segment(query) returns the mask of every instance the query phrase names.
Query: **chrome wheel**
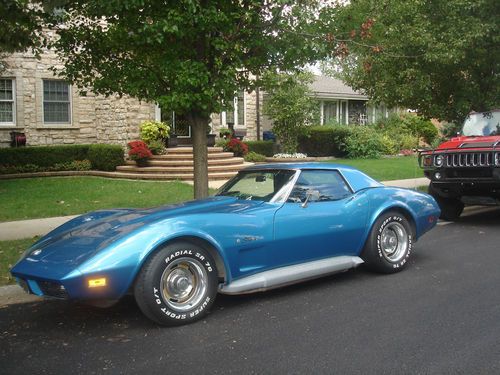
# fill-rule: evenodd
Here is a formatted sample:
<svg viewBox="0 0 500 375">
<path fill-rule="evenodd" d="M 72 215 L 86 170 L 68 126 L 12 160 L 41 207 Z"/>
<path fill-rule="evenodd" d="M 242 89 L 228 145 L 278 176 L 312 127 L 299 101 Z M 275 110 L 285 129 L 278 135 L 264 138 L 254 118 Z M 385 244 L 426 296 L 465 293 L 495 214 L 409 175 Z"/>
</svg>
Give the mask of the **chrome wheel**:
<svg viewBox="0 0 500 375">
<path fill-rule="evenodd" d="M 384 228 L 381 234 L 380 241 L 381 250 L 384 257 L 391 262 L 397 262 L 401 260 L 405 255 L 407 251 L 409 243 L 407 231 L 403 225 L 397 222 L 391 222 Z"/>
<path fill-rule="evenodd" d="M 208 285 L 208 277 L 205 269 L 200 262 L 192 258 L 179 258 L 172 262 L 168 266 L 164 271 L 161 277 L 161 290 L 164 301 L 168 306 L 177 311 L 182 312 L 189 310 L 199 303 L 206 294 Z"/>
</svg>

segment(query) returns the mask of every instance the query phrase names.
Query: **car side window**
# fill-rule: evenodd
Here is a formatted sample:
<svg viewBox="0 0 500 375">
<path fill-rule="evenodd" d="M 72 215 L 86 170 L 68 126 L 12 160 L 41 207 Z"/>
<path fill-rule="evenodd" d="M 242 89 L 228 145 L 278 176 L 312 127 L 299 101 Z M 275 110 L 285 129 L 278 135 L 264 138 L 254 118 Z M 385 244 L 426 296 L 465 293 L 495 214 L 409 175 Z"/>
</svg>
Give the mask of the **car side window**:
<svg viewBox="0 0 500 375">
<path fill-rule="evenodd" d="M 350 189 L 343 178 L 337 170 L 303 170 L 300 175 L 288 199 L 289 202 L 298 202 L 303 203 L 306 199 L 308 190 L 314 190 L 319 192 L 319 201 L 333 201 L 342 199 L 352 194 Z M 315 201 L 310 199 L 310 202 Z"/>
</svg>

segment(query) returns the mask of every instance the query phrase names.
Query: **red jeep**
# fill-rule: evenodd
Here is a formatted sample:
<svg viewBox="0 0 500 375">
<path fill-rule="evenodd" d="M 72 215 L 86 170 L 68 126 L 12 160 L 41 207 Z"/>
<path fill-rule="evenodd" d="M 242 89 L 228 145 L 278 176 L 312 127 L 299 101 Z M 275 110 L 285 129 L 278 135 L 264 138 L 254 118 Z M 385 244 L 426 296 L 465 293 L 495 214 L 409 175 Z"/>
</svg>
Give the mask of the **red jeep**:
<svg viewBox="0 0 500 375">
<path fill-rule="evenodd" d="M 440 145 L 437 149 L 422 151 L 419 156 L 419 164 L 424 170 L 425 176 L 430 179 L 429 192 L 437 201 L 441 209 L 441 219 L 453 221 L 459 218 L 465 205 L 500 205 L 500 110 L 493 110 L 489 112 L 472 112 L 465 121 L 460 135 Z"/>
</svg>

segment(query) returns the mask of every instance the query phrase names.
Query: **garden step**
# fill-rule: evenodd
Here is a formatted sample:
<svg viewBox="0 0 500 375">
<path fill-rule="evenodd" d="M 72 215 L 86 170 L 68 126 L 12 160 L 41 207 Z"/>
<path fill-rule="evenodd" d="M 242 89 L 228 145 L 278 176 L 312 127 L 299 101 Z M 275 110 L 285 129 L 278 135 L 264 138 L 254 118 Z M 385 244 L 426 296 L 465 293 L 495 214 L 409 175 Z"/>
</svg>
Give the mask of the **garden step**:
<svg viewBox="0 0 500 375">
<path fill-rule="evenodd" d="M 175 160 L 155 159 L 151 159 L 147 162 L 149 166 L 158 166 L 158 167 L 162 166 L 166 167 L 185 166 L 193 166 L 193 160 Z M 233 157 L 235 158 L 219 159 L 208 159 L 208 166 L 215 165 L 231 165 L 240 164 L 244 162 L 244 158 L 239 158 Z M 136 161 L 128 160 L 126 162 L 127 165 L 136 165 Z"/>
<path fill-rule="evenodd" d="M 166 174 L 142 173 L 111 172 L 105 172 L 101 174 L 104 176 L 117 178 L 138 179 L 163 180 L 178 180 L 193 181 L 193 174 L 180 174 L 176 173 Z M 209 180 L 225 180 L 230 178 L 236 175 L 238 173 L 235 171 L 233 172 L 215 172 L 208 175 Z"/>
<path fill-rule="evenodd" d="M 128 165 L 124 166 L 118 166 L 116 171 L 125 172 L 148 173 L 166 173 L 164 174 L 172 173 L 193 174 L 193 166 L 173 166 L 169 167 L 159 166 L 153 166 L 139 167 L 136 165 Z M 208 167 L 209 174 L 211 172 L 221 172 L 238 171 L 246 167 L 247 165 L 241 163 L 233 165 L 209 166 Z"/>
<path fill-rule="evenodd" d="M 167 148 L 167 154 L 187 154 L 185 153 L 192 154 L 193 152 L 193 148 L 191 147 L 177 147 L 175 148 Z M 223 148 L 221 147 L 208 147 L 208 153 L 218 153 L 223 152 Z"/>
<path fill-rule="evenodd" d="M 193 158 L 193 154 L 191 153 L 168 153 L 165 155 L 155 155 L 151 158 L 154 160 L 192 160 Z M 222 159 L 231 158 L 235 155 L 231 152 L 215 152 L 213 153 L 209 153 L 208 156 L 209 159 Z"/>
</svg>

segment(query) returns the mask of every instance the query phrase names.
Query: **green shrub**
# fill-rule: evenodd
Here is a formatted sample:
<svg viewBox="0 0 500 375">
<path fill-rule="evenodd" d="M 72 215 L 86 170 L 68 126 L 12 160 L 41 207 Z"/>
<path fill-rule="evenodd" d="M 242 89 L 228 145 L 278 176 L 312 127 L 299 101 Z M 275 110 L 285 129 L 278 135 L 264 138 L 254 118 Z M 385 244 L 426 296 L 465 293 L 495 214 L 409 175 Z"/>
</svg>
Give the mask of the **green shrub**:
<svg viewBox="0 0 500 375">
<path fill-rule="evenodd" d="M 266 156 L 255 152 L 253 151 L 249 151 L 244 157 L 245 161 L 250 162 L 265 162 L 266 160 Z"/>
<path fill-rule="evenodd" d="M 389 118 L 378 121 L 375 127 L 382 132 L 391 136 L 395 136 L 405 134 L 410 134 L 423 139 L 426 143 L 431 144 L 438 135 L 438 131 L 431 121 L 416 115 L 410 114 L 404 115 L 391 115 Z"/>
<path fill-rule="evenodd" d="M 164 142 L 160 140 L 154 140 L 147 143 L 148 148 L 149 148 L 153 155 L 160 155 L 165 154 L 166 150 L 166 148 Z"/>
<path fill-rule="evenodd" d="M 14 173 L 35 172 L 57 170 L 88 170 L 87 163 L 90 163 L 93 169 L 104 170 L 115 170 L 117 166 L 123 164 L 123 150 L 120 146 L 114 145 L 95 144 L 93 145 L 67 145 L 45 146 L 35 146 L 15 148 L 0 148 L 0 173 Z"/>
<path fill-rule="evenodd" d="M 220 147 L 224 149 L 226 148 L 229 142 L 229 139 L 220 139 L 218 140 L 217 140 L 215 145 L 216 147 Z"/>
<path fill-rule="evenodd" d="M 369 126 L 354 126 L 351 133 L 346 139 L 345 146 L 345 150 L 348 158 L 379 158 L 386 150 L 384 144 L 383 135 L 380 134 L 375 127 Z"/>
<path fill-rule="evenodd" d="M 398 143 L 399 147 L 399 151 L 404 150 L 410 150 L 418 147 L 418 139 L 415 135 L 409 134 L 402 134 L 395 136 L 395 139 Z"/>
<path fill-rule="evenodd" d="M 89 145 L 58 145 L 56 146 L 34 146 L 14 148 L 0 148 L 0 165 L 11 165 L 18 166 L 31 164 L 43 167 L 47 167 L 59 163 L 69 162 L 75 160 L 81 160 L 88 159 L 88 153 Z"/>
<path fill-rule="evenodd" d="M 140 137 L 144 142 L 148 143 L 152 141 L 159 140 L 163 140 L 169 137 L 170 127 L 165 123 L 157 121 L 143 121 L 140 126 Z"/>
<path fill-rule="evenodd" d="M 124 163 L 124 152 L 121 146 L 117 145 L 98 144 L 94 144 L 89 146 L 88 157 L 92 165 L 93 170 L 94 169 L 106 171 L 112 171 L 116 170 L 116 167 Z"/>
<path fill-rule="evenodd" d="M 252 152 L 270 157 L 274 155 L 275 151 L 274 146 L 275 148 L 275 145 L 273 141 L 245 141 L 248 147 L 250 152 Z"/>
<path fill-rule="evenodd" d="M 331 156 L 342 157 L 346 155 L 344 146 L 347 138 L 352 133 L 352 126 L 338 125 L 330 126 L 310 126 L 303 135 L 299 136 L 299 152 L 307 154 L 309 156 Z"/>
<path fill-rule="evenodd" d="M 398 154 L 400 150 L 399 143 L 392 137 L 386 134 L 382 134 L 381 136 L 380 134 L 380 140 L 382 144 L 382 153 L 386 155 L 394 155 Z"/>
<path fill-rule="evenodd" d="M 40 172 L 63 171 L 83 171 L 91 169 L 91 164 L 89 160 L 82 160 L 80 161 L 77 160 L 68 162 L 57 163 L 52 166 L 40 166 L 35 164 L 15 165 L 0 165 L 0 174 L 6 174 L 27 173 Z"/>
</svg>

